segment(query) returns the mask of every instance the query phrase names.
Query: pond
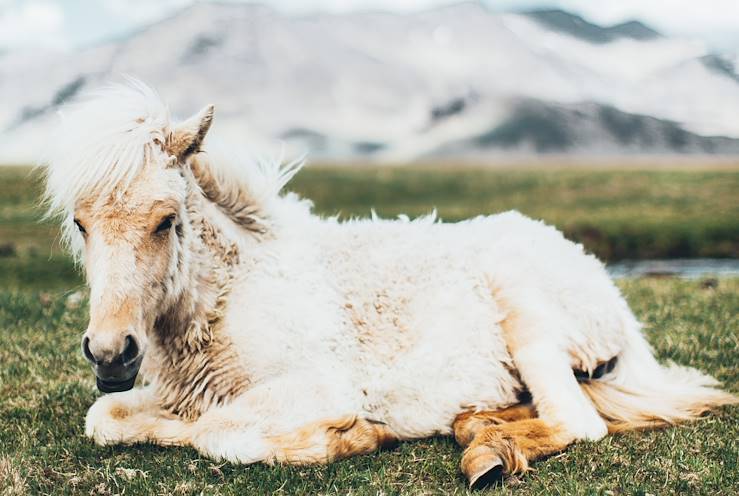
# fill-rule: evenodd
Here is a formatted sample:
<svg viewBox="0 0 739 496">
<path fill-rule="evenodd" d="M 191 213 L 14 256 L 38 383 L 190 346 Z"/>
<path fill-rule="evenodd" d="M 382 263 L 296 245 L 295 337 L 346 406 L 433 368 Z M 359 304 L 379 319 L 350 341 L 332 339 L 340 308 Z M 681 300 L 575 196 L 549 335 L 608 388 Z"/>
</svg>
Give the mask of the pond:
<svg viewBox="0 0 739 496">
<path fill-rule="evenodd" d="M 710 276 L 727 277 L 739 277 L 739 259 L 658 259 L 656 260 L 627 260 L 611 264 L 607 268 L 610 274 L 616 278 L 643 277 L 678 277 L 693 279 Z"/>
</svg>

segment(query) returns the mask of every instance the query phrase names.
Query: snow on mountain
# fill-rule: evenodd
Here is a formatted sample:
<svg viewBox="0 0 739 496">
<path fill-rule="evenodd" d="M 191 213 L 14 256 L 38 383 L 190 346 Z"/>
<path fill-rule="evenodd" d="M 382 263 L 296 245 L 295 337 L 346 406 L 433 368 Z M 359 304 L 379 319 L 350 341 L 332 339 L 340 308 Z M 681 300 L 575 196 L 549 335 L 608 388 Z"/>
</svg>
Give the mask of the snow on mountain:
<svg viewBox="0 0 739 496">
<path fill-rule="evenodd" d="M 739 106 L 739 78 L 735 72 L 736 57 L 711 54 L 702 42 L 667 38 L 636 21 L 604 28 L 562 11 L 542 11 L 514 14 L 495 14 L 476 3 L 465 3 L 413 14 L 361 13 L 291 17 L 257 4 L 200 3 L 129 36 L 71 53 L 1 53 L 0 58 L 0 161 L 36 159 L 59 106 L 91 88 L 127 73 L 156 86 L 177 116 L 186 116 L 208 103 L 216 103 L 215 130 L 248 145 L 258 153 L 273 150 L 283 141 L 292 153 L 308 152 L 312 157 L 404 159 L 444 155 L 480 155 L 511 152 L 654 153 L 738 153 L 739 121 L 733 115 Z"/>
</svg>

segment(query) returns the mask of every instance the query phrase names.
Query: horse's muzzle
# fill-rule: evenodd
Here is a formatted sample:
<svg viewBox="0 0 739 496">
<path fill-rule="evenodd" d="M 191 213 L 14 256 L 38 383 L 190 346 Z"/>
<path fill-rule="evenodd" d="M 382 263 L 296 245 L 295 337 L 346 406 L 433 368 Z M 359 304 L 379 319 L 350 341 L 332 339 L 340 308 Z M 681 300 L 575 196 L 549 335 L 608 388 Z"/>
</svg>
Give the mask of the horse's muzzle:
<svg viewBox="0 0 739 496">
<path fill-rule="evenodd" d="M 82 342 L 82 351 L 85 357 L 91 364 L 97 380 L 97 388 L 104 393 L 120 392 L 129 390 L 133 387 L 143 359 L 144 354 L 134 336 L 129 334 L 125 339 L 123 349 L 111 359 L 110 354 L 96 350 L 97 356 L 90 345 L 90 337 L 84 336 Z"/>
<path fill-rule="evenodd" d="M 106 393 L 120 392 L 129 390 L 133 388 L 143 357 L 143 353 L 130 362 L 126 362 L 117 359 L 110 363 L 101 363 L 93 365 L 93 369 L 95 373 L 97 387 L 101 392 Z"/>
</svg>

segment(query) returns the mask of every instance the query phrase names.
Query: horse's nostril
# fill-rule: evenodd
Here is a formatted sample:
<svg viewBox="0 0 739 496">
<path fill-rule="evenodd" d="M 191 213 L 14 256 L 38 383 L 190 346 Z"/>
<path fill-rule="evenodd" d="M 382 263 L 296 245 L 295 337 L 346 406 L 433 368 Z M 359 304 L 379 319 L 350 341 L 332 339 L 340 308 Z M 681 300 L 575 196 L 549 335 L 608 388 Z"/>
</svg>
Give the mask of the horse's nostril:
<svg viewBox="0 0 739 496">
<path fill-rule="evenodd" d="M 89 345 L 89 341 L 90 341 L 88 337 L 84 337 L 83 340 L 82 345 L 83 353 L 86 359 L 92 363 L 97 364 L 98 362 L 90 350 Z"/>
<path fill-rule="evenodd" d="M 135 338 L 131 335 L 127 335 L 125 339 L 125 344 L 124 349 L 122 355 L 123 363 L 125 364 L 133 360 L 138 356 L 139 352 L 139 347 L 137 343 Z"/>
</svg>

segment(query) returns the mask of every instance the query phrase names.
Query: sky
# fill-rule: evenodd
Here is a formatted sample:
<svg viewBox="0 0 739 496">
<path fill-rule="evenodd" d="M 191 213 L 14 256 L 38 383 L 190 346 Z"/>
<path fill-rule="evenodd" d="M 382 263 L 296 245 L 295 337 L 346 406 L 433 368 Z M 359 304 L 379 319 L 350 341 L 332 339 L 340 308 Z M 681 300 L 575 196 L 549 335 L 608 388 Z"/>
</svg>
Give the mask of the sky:
<svg viewBox="0 0 739 496">
<path fill-rule="evenodd" d="M 0 0 L 0 51 L 40 46 L 67 50 L 125 34 L 143 25 L 154 22 L 191 4 L 195 0 Z M 593 22 L 606 25 L 637 18 L 666 35 L 704 39 L 716 51 L 739 52 L 739 0 L 479 0 L 495 11 L 513 11 L 541 7 L 558 7 L 578 14 Z M 286 13 L 302 14 L 322 11 L 334 13 L 373 10 L 409 12 L 456 2 L 452 0 L 265 0 L 261 2 Z"/>
</svg>

